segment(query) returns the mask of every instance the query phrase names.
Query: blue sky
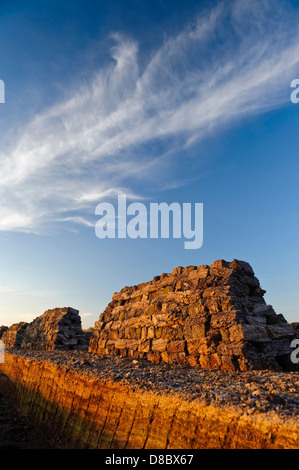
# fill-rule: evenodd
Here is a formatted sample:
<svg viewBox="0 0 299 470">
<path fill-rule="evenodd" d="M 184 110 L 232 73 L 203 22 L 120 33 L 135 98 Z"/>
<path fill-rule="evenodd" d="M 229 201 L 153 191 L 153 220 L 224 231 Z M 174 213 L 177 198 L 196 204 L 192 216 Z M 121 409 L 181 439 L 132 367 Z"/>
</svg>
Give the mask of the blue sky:
<svg viewBox="0 0 299 470">
<path fill-rule="evenodd" d="M 298 321 L 298 150 L 299 106 L 290 102 L 290 82 L 299 76 L 299 10 L 296 2 L 261 0 L 209 1 L 68 1 L 54 1 L 2 1 L 0 8 L 0 77 L 6 84 L 6 103 L 0 105 L 0 324 L 8 325 L 21 321 L 31 321 L 49 308 L 71 306 L 80 310 L 84 327 L 92 326 L 111 299 L 113 293 L 124 286 L 140 283 L 180 265 L 209 264 L 217 259 L 249 261 L 266 292 L 265 300 L 290 321 Z M 95 206 L 104 201 L 115 203 L 118 194 L 126 194 L 129 201 L 204 203 L 204 244 L 199 250 L 185 250 L 183 240 L 173 239 L 98 239 L 95 234 Z"/>
</svg>

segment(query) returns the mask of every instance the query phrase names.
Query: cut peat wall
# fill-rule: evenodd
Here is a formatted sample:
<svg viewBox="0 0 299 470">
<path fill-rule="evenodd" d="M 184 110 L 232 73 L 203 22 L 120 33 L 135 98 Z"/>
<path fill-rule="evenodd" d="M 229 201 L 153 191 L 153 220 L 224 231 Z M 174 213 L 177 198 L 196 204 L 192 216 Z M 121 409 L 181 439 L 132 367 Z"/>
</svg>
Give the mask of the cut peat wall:
<svg viewBox="0 0 299 470">
<path fill-rule="evenodd" d="M 177 393 L 158 393 L 155 388 L 143 390 L 136 385 L 125 384 L 122 380 L 110 380 L 106 375 L 102 378 L 91 372 L 77 371 L 66 362 L 61 364 L 42 359 L 33 355 L 17 354 L 11 350 L 6 352 L 4 364 L 0 364 L 0 392 L 5 393 L 23 413 L 38 425 L 51 444 L 57 448 L 154 449 L 239 448 L 298 448 L 298 419 L 281 420 L 275 415 L 249 415 L 237 407 L 208 405 L 197 399 L 189 399 L 182 397 Z"/>
</svg>

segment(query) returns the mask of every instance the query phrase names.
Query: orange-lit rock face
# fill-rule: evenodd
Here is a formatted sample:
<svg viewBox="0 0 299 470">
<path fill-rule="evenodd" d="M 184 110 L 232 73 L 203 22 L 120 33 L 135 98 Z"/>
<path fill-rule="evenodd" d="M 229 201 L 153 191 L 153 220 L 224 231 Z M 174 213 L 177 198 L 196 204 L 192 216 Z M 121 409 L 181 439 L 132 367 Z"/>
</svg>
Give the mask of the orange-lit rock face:
<svg viewBox="0 0 299 470">
<path fill-rule="evenodd" d="M 153 281 L 130 287 L 126 287 L 113 295 L 112 301 L 100 316 L 90 341 L 89 349 L 90 353 L 119 355 L 135 358 L 145 358 L 150 361 L 175 363 L 221 370 L 278 369 L 292 368 L 290 361 L 291 348 L 290 344 L 297 332 L 286 321 L 282 315 L 277 315 L 271 306 L 267 305 L 263 297 L 264 292 L 250 265 L 245 262 L 235 260 L 229 263 L 220 259 L 210 265 L 182 267 L 175 268 L 172 273 L 154 277 Z"/>
<path fill-rule="evenodd" d="M 74 352 L 71 358 L 59 351 L 33 352 L 23 351 L 16 353 L 9 350 L 4 364 L 0 364 L 0 392 L 5 394 L 21 409 L 22 413 L 34 421 L 41 429 L 43 434 L 55 448 L 145 449 L 257 448 L 298 448 L 298 416 L 294 409 L 277 411 L 269 399 L 270 388 L 277 382 L 276 390 L 285 395 L 285 401 L 291 404 L 295 394 L 296 374 L 261 372 L 253 371 L 236 374 L 219 371 L 179 368 L 173 376 L 172 368 L 162 371 L 163 379 L 157 380 L 160 368 L 169 365 L 162 364 L 146 366 L 152 380 L 142 379 L 142 367 L 139 373 L 132 371 L 132 362 L 119 363 L 114 378 L 111 371 L 114 362 L 102 358 L 93 366 L 87 353 Z M 222 388 L 229 388 L 228 398 L 221 398 Z M 259 399 L 261 408 L 250 403 Z M 73 366 L 77 353 L 79 366 Z M 132 379 L 125 379 L 129 374 L 133 375 Z M 281 395 L 273 394 L 274 398 Z"/>
</svg>

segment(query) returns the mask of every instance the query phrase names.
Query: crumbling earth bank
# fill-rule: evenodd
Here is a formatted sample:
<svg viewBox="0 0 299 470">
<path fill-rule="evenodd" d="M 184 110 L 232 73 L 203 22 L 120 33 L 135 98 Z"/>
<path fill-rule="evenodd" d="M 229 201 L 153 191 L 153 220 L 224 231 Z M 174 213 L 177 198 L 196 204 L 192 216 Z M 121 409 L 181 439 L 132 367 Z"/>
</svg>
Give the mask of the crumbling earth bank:
<svg viewBox="0 0 299 470">
<path fill-rule="evenodd" d="M 145 449 L 272 448 L 299 448 L 298 393 L 299 377 L 297 372 L 282 372 L 260 371 L 234 372 L 214 371 L 165 363 L 153 364 L 147 361 L 108 356 L 92 356 L 86 352 L 56 351 L 11 351 L 6 353 L 6 362 L 0 366 L 7 379 L 0 379 L 0 390 L 14 402 L 28 418 L 41 427 L 42 433 L 54 448 Z"/>
</svg>

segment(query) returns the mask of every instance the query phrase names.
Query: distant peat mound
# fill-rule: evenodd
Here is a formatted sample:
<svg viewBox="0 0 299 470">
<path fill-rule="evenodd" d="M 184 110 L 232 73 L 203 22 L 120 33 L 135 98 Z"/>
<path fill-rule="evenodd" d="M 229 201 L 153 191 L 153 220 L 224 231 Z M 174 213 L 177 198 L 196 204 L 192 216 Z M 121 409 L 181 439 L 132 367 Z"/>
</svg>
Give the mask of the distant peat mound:
<svg viewBox="0 0 299 470">
<path fill-rule="evenodd" d="M 2 327 L 2 339 L 7 349 L 47 350 L 88 350 L 88 339 L 86 334 L 82 331 L 81 324 L 81 320 L 78 310 L 68 307 L 62 308 L 54 308 L 45 312 L 30 323 L 22 322 L 13 324 L 10 328 Z"/>
</svg>

